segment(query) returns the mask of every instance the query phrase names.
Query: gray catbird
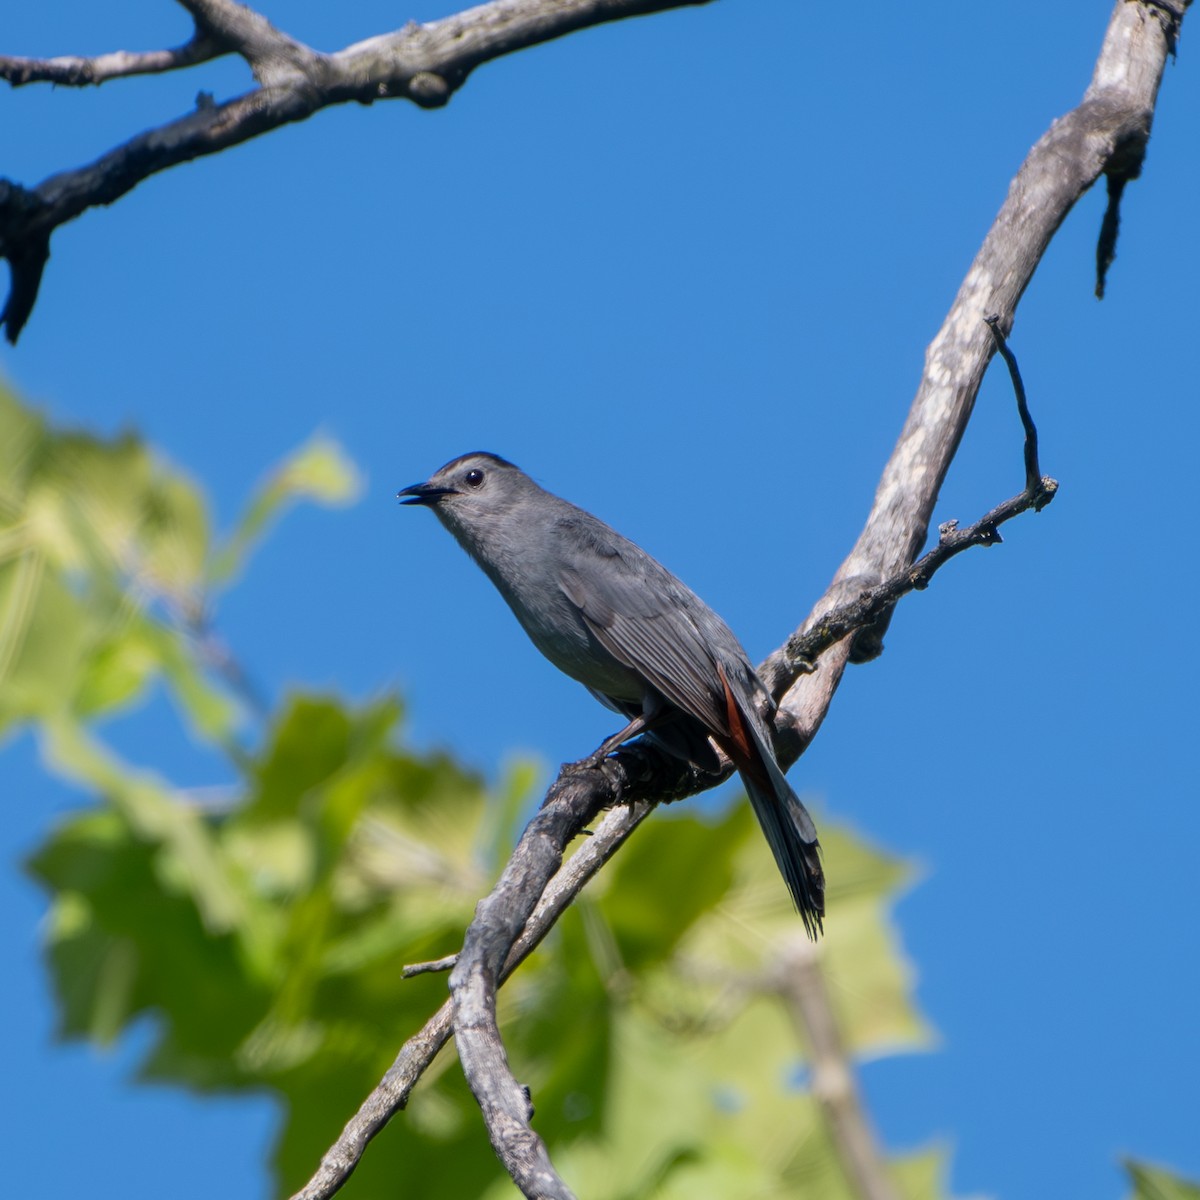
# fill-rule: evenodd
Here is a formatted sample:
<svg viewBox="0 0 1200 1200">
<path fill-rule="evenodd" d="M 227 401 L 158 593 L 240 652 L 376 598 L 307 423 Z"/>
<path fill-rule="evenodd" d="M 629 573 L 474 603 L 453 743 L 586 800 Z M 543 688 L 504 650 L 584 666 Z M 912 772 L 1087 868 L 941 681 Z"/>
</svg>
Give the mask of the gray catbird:
<svg viewBox="0 0 1200 1200">
<path fill-rule="evenodd" d="M 648 554 L 590 514 L 549 493 L 511 463 L 491 453 L 474 452 L 448 462 L 427 481 L 399 491 L 403 503 L 427 506 L 492 580 L 538 649 L 558 668 L 585 685 L 601 702 L 630 719 L 629 725 L 605 743 L 593 758 L 597 761 L 627 739 L 643 732 L 672 754 L 707 771 L 720 769 L 713 742 L 738 769 L 768 842 L 810 936 L 820 930 L 824 913 L 824 882 L 816 830 L 808 812 L 788 784 L 773 752 L 769 724 L 776 709 L 735 635 L 707 605 Z"/>
</svg>

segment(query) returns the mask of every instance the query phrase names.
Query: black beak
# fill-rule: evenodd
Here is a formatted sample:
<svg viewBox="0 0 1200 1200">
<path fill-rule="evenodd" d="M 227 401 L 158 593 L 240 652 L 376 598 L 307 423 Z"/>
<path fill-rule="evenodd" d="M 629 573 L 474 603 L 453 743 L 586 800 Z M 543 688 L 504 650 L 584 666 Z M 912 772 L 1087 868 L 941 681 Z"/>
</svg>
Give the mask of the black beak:
<svg viewBox="0 0 1200 1200">
<path fill-rule="evenodd" d="M 405 505 L 418 505 L 433 507 L 443 496 L 456 494 L 456 489 L 436 486 L 429 483 L 418 483 L 403 489 L 397 493 L 397 498 Z"/>
</svg>

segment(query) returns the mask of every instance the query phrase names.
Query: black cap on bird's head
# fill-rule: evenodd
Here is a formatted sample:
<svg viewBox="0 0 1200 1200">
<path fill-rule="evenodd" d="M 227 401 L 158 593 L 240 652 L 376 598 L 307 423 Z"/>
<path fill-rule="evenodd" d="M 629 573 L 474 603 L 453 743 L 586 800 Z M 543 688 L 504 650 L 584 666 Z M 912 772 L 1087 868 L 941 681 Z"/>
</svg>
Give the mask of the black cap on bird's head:
<svg viewBox="0 0 1200 1200">
<path fill-rule="evenodd" d="M 514 471 L 519 470 L 510 461 L 489 452 L 472 452 L 455 458 L 442 467 L 427 481 L 412 485 L 399 491 L 396 496 L 404 505 L 419 505 L 434 508 L 444 497 L 466 493 L 479 488 L 483 485 L 489 467 L 498 467 Z"/>
</svg>

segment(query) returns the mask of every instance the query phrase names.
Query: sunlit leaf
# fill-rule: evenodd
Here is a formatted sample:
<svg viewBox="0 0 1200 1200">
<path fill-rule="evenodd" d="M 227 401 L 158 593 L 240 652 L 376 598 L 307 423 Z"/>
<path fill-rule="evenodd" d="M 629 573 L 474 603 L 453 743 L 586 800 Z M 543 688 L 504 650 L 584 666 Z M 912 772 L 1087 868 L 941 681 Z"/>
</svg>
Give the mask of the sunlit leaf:
<svg viewBox="0 0 1200 1200">
<path fill-rule="evenodd" d="M 225 584 L 241 569 L 250 547 L 288 504 L 305 498 L 328 506 L 352 503 L 361 491 L 362 481 L 358 471 L 337 442 L 319 434 L 297 450 L 274 471 L 261 486 L 225 543 L 214 557 L 208 572 L 209 581 L 215 585 Z"/>
<path fill-rule="evenodd" d="M 1131 1200 L 1200 1200 L 1200 1184 L 1186 1180 L 1167 1169 L 1132 1159 L 1126 1159 L 1124 1165 L 1134 1186 Z"/>
</svg>

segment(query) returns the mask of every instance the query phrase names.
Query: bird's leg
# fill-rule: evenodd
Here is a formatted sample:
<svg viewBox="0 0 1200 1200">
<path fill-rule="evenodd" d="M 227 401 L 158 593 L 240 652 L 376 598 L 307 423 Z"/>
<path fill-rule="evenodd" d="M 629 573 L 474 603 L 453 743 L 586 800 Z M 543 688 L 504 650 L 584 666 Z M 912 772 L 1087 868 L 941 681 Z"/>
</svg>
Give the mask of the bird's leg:
<svg viewBox="0 0 1200 1200">
<path fill-rule="evenodd" d="M 623 729 L 606 739 L 594 753 L 576 762 L 563 765 L 563 772 L 568 773 L 597 767 L 606 757 L 627 741 L 647 731 L 660 724 L 665 714 L 659 714 L 649 717 L 644 712 L 629 722 Z"/>
</svg>

